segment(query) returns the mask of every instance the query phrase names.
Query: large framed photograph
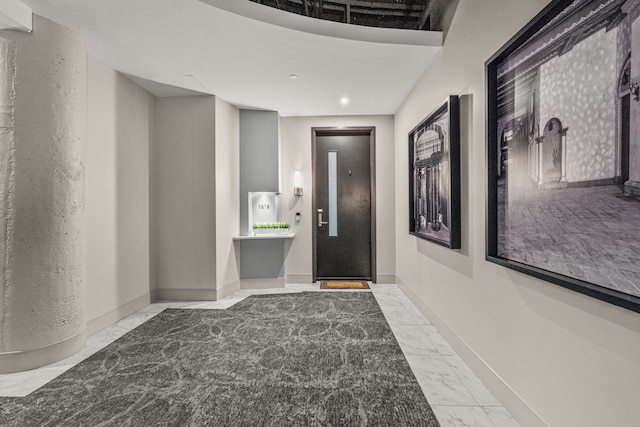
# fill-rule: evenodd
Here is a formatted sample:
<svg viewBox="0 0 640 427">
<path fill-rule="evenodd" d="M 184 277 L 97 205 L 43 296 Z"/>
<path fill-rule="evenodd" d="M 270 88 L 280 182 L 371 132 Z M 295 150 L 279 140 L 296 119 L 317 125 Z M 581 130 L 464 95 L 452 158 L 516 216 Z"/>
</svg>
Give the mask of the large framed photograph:
<svg viewBox="0 0 640 427">
<path fill-rule="evenodd" d="M 453 249 L 459 249 L 461 244 L 460 214 L 460 135 L 459 102 L 457 96 L 450 96 L 444 101 L 409 133 L 409 228 L 410 234 Z"/>
<path fill-rule="evenodd" d="M 487 260 L 640 313 L 640 101 L 639 97 L 640 57 L 640 0 L 554 0 L 486 63 L 487 93 L 487 157 L 488 177 L 487 208 Z"/>
</svg>

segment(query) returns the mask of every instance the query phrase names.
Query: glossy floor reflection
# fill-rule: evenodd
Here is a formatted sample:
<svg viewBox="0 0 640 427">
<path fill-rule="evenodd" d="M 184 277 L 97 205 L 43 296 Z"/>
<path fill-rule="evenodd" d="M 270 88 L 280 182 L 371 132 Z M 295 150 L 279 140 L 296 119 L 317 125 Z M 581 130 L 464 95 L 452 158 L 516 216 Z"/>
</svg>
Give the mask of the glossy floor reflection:
<svg viewBox="0 0 640 427">
<path fill-rule="evenodd" d="M 458 356 L 442 337 L 396 285 L 371 284 L 371 289 L 379 304 L 442 427 L 518 427 L 517 423 Z M 160 302 L 152 304 L 89 337 L 82 351 L 60 362 L 27 372 L 0 375 L 0 396 L 25 396 L 48 382 L 68 369 L 167 308 L 225 309 L 253 294 L 298 292 L 305 291 L 320 291 L 318 285 L 306 284 L 287 284 L 284 289 L 241 290 L 222 300 L 211 302 Z"/>
</svg>

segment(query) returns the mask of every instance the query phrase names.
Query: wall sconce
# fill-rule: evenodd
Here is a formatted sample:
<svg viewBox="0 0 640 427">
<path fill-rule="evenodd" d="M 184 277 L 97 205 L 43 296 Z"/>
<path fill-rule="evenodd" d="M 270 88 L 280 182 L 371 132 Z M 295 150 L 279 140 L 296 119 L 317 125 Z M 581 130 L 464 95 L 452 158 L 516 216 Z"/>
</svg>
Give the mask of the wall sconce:
<svg viewBox="0 0 640 427">
<path fill-rule="evenodd" d="M 297 196 L 302 196 L 303 192 L 301 180 L 301 172 L 299 171 L 295 171 L 294 174 L 294 195 Z"/>
<path fill-rule="evenodd" d="M 634 95 L 634 99 L 637 103 L 640 99 L 640 87 L 639 87 L 637 78 L 633 78 L 630 82 L 629 86 L 630 92 Z"/>
</svg>

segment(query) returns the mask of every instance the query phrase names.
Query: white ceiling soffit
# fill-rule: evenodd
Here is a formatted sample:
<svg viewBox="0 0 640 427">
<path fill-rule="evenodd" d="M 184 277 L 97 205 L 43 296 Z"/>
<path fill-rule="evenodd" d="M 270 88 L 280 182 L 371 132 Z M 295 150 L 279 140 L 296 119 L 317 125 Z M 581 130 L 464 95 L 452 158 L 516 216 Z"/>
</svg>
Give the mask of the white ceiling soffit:
<svg viewBox="0 0 640 427">
<path fill-rule="evenodd" d="M 30 33 L 32 30 L 32 12 L 30 8 L 18 0 L 3 0 L 0 4 L 0 29 L 5 29 L 21 31 Z"/>
<path fill-rule="evenodd" d="M 442 47 L 442 31 L 419 31 L 400 29 L 365 27 L 360 25 L 351 25 L 308 17 L 286 12 L 267 6 L 247 0 L 198 0 L 211 5 L 249 18 L 298 31 L 319 35 L 366 42 Z"/>
<path fill-rule="evenodd" d="M 386 29 L 380 28 L 364 28 L 345 24 L 314 20 L 313 32 L 291 29 L 293 24 L 273 24 L 256 19 L 267 7 L 245 0 L 206 0 L 225 4 L 224 9 L 196 0 L 68 0 L 59 3 L 45 0 L 24 0 L 34 13 L 64 25 L 83 35 L 87 43 L 89 53 L 124 74 L 157 96 L 178 96 L 198 93 L 213 94 L 241 108 L 274 110 L 285 116 L 394 114 L 441 47 L 441 33 Z M 269 14 L 288 15 L 281 20 L 302 20 L 306 22 L 312 19 L 273 9 Z M 231 12 L 232 4 L 242 5 L 243 14 Z M 406 32 L 407 41 L 402 43 L 398 35 Z M 348 105 L 341 104 L 340 99 L 345 97 L 350 100 Z M 295 80 L 289 78 L 293 74 L 299 77 Z M 425 40 L 417 44 L 416 38 Z"/>
</svg>

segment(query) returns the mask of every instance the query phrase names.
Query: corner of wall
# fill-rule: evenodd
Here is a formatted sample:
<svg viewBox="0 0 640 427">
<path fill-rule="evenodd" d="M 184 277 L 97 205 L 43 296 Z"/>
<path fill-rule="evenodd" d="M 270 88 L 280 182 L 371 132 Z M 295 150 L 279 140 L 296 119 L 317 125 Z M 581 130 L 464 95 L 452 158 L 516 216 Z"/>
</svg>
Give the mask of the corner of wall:
<svg viewBox="0 0 640 427">
<path fill-rule="evenodd" d="M 155 97 L 151 94 L 100 60 L 89 56 L 88 65 L 88 110 L 87 119 L 89 130 L 86 161 L 87 249 L 87 318 L 90 325 L 101 325 L 129 314 L 134 307 L 140 308 L 144 301 L 149 301 L 149 293 L 155 281 L 153 266 L 155 262 L 153 217 L 154 207 L 153 167 L 155 148 Z"/>
<path fill-rule="evenodd" d="M 238 108 L 216 96 L 215 135 L 215 172 L 216 192 L 215 196 L 216 252 L 215 258 L 217 298 L 221 298 L 240 289 L 240 272 L 238 244 L 232 239 L 240 233 L 240 202 L 239 197 L 240 189 L 240 163 L 239 156 L 240 144 L 239 140 L 240 124 L 240 112 Z"/>
</svg>

